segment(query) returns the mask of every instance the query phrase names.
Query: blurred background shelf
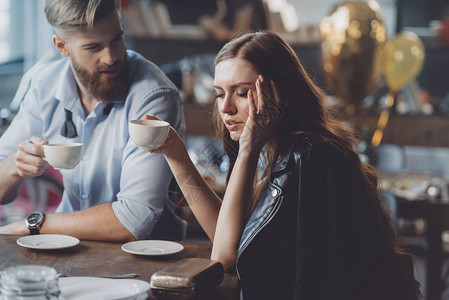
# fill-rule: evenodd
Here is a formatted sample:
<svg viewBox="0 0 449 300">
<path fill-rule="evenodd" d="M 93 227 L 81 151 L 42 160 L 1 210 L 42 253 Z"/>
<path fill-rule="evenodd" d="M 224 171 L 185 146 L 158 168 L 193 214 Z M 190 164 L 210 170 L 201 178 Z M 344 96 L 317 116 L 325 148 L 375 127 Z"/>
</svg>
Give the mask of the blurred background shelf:
<svg viewBox="0 0 449 300">
<path fill-rule="evenodd" d="M 127 40 L 127 44 L 130 49 L 134 49 L 158 65 L 161 65 L 173 62 L 184 58 L 188 56 L 197 55 L 204 53 L 217 53 L 224 43 L 213 39 L 202 39 L 202 40 L 186 38 L 175 38 L 177 39 L 163 37 L 157 38 L 153 37 L 149 38 L 143 37 L 129 37 Z"/>
<path fill-rule="evenodd" d="M 213 127 L 213 118 L 212 113 L 213 105 L 208 105 L 200 106 L 200 105 L 184 103 L 184 110 L 186 125 L 186 135 L 197 135 L 209 137 L 214 137 L 215 135 Z"/>
<path fill-rule="evenodd" d="M 440 116 L 434 115 L 430 116 L 420 115 L 392 115 L 384 132 L 383 143 L 388 143 L 395 144 L 399 146 L 416 146 L 439 147 L 449 147 L 449 118 L 446 116 Z M 379 117 L 378 115 L 355 115 L 348 117 L 348 121 L 356 127 L 361 132 L 364 126 L 370 126 L 370 128 L 376 128 L 377 121 Z"/>
</svg>

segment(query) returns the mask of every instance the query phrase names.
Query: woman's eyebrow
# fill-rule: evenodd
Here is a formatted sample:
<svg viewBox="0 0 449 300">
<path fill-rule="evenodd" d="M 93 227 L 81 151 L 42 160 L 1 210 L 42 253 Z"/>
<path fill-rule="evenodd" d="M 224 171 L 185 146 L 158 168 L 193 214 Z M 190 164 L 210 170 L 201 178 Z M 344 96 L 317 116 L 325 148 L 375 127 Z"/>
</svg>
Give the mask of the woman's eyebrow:
<svg viewBox="0 0 449 300">
<path fill-rule="evenodd" d="M 233 88 L 236 88 L 242 86 L 249 85 L 253 85 L 256 83 L 254 82 L 240 82 L 242 83 L 238 83 L 230 86 Z"/>
<path fill-rule="evenodd" d="M 254 85 L 254 82 L 240 82 L 242 83 L 238 83 L 231 85 L 232 90 L 233 89 L 237 88 L 241 86 L 250 85 Z M 212 87 L 219 89 L 223 89 L 219 86 L 215 85 Z"/>
</svg>

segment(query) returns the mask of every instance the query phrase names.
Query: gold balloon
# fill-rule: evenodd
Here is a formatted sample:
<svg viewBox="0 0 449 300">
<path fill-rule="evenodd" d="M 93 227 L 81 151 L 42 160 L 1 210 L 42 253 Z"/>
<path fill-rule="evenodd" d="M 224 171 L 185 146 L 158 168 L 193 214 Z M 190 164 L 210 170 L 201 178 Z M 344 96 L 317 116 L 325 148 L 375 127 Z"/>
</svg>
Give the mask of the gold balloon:
<svg viewBox="0 0 449 300">
<path fill-rule="evenodd" d="M 385 49 L 384 66 L 384 73 L 387 84 L 391 92 L 396 93 L 417 76 L 422 69 L 425 57 L 425 50 L 421 39 L 415 34 L 411 32 L 402 32 L 395 37 L 394 39 L 387 41 Z"/>
<path fill-rule="evenodd" d="M 321 50 L 325 76 L 330 87 L 335 94 L 344 100 L 347 104 L 357 108 L 365 97 L 370 94 L 382 75 L 383 46 L 386 40 L 386 33 L 380 11 L 380 7 L 376 1 L 366 1 L 345 2 L 336 6 L 329 16 L 325 17 L 320 24 L 321 40 Z"/>
</svg>

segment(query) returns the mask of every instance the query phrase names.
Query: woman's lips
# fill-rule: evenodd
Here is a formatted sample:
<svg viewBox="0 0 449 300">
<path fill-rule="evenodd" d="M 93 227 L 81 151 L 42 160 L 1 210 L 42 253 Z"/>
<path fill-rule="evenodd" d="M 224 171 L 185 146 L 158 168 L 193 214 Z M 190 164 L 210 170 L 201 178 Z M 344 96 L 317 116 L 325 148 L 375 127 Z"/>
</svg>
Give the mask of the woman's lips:
<svg viewBox="0 0 449 300">
<path fill-rule="evenodd" d="M 228 130 L 230 131 L 234 131 L 238 129 L 239 125 L 243 124 L 243 122 L 230 121 L 226 121 L 225 123 Z"/>
</svg>

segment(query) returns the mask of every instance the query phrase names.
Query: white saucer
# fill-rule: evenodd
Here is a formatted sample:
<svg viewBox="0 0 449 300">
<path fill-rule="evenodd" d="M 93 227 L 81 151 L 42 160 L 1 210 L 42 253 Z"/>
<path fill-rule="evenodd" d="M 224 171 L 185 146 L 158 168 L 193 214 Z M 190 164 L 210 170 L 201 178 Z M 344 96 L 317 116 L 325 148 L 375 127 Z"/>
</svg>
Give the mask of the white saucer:
<svg viewBox="0 0 449 300">
<path fill-rule="evenodd" d="M 160 256 L 172 254 L 177 253 L 183 250 L 185 248 L 181 244 L 174 242 L 170 241 L 156 240 L 143 240 L 139 241 L 136 241 L 123 244 L 121 248 L 125 251 L 134 254 L 152 256 Z"/>
<path fill-rule="evenodd" d="M 148 295 L 147 292 L 150 288 L 150 284 L 146 281 L 131 279 L 111 279 L 95 277 L 67 277 L 63 278 L 59 278 L 59 288 L 64 299 L 69 300 L 90 300 L 88 299 L 115 300 L 123 299 L 130 300 L 142 300 L 147 299 Z"/>
<path fill-rule="evenodd" d="M 72 247 L 76 245 L 80 242 L 77 238 L 70 236 L 66 235 L 52 234 L 39 234 L 37 235 L 31 235 L 22 237 L 17 240 L 17 244 L 24 247 L 35 249 L 60 249 Z"/>
</svg>

